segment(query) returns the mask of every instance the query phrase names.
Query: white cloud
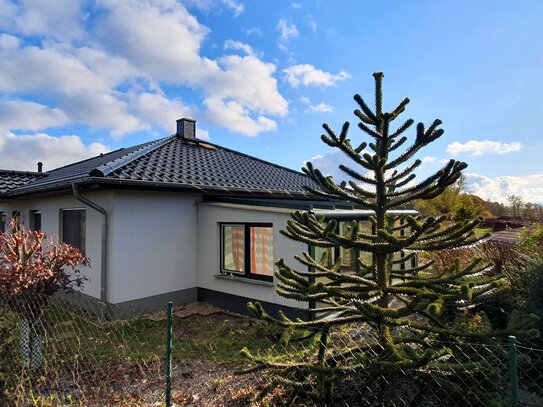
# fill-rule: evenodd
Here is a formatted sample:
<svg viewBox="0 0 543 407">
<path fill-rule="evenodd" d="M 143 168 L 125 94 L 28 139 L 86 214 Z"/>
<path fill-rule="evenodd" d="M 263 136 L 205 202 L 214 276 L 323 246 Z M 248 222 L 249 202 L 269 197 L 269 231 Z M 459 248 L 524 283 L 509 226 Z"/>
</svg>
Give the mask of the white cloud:
<svg viewBox="0 0 543 407">
<path fill-rule="evenodd" d="M 46 1 L 34 0 L 23 0 L 19 2 L 15 2 L 7 0 L 0 0 L 0 29 L 7 30 L 29 36 L 43 36 L 50 37 L 60 40 L 82 39 L 85 35 L 80 23 L 80 17 L 81 1 L 77 0 L 50 0 Z"/>
<path fill-rule="evenodd" d="M 90 93 L 71 95 L 65 98 L 61 103 L 63 109 L 73 121 L 89 125 L 95 129 L 110 129 L 114 138 L 119 138 L 128 133 L 145 128 L 143 123 L 129 112 L 127 103 L 113 96 L 106 93 Z"/>
<path fill-rule="evenodd" d="M 316 105 L 312 105 L 309 98 L 302 96 L 299 100 L 304 104 L 308 106 L 308 108 L 305 112 L 333 112 L 334 109 L 333 106 L 328 105 L 322 102 L 320 104 Z"/>
<path fill-rule="evenodd" d="M 193 84 L 205 79 L 209 72 L 218 69 L 212 61 L 199 56 L 201 43 L 210 31 L 202 25 L 180 4 L 164 1 L 160 1 L 153 3 L 145 1 L 135 2 L 119 2 L 112 0 L 102 0 L 107 9 L 104 16 L 97 24 L 97 33 L 103 44 L 110 52 L 124 57 L 144 74 L 150 75 L 153 79 L 188 83 Z"/>
<path fill-rule="evenodd" d="M 290 5 L 291 8 L 296 9 L 300 9 L 302 8 L 302 4 L 297 2 L 292 2 Z"/>
<path fill-rule="evenodd" d="M 263 114 L 284 115 L 288 112 L 288 103 L 279 92 L 274 74 L 276 69 L 275 65 L 263 61 L 251 54 L 246 56 L 226 55 L 215 61 L 200 56 L 200 46 L 209 30 L 192 17 L 181 4 L 161 2 L 152 5 L 145 2 L 119 4 L 115 2 L 107 4 L 112 10 L 100 27 L 100 34 L 104 42 L 112 52 L 117 52 L 124 56 L 132 65 L 153 78 L 190 86 L 202 90 L 206 99 L 220 100 L 223 106 L 239 106 L 243 113 L 241 117 L 248 118 L 257 125 L 242 133 L 253 134 L 255 128 L 269 129 L 274 121 L 266 118 Z M 227 119 L 223 125 L 218 119 L 230 116 L 221 114 L 215 109 L 208 112 L 214 123 L 232 129 L 232 121 Z M 249 52 L 253 50 L 247 45 L 234 40 L 224 45 L 228 48 L 244 49 Z M 249 117 L 254 113 L 259 115 L 255 121 Z M 230 108 L 230 112 L 240 110 Z M 132 24 L 136 20 L 140 24 Z"/>
<path fill-rule="evenodd" d="M 98 0 L 94 6 L 99 11 L 92 20 L 85 21 L 79 1 L 75 0 L 64 12 L 76 15 L 66 25 L 84 23 L 92 27 L 82 36 L 75 32 L 73 37 L 63 36 L 46 27 L 56 21 L 44 13 L 42 22 L 36 23 L 33 33 L 40 33 L 48 40 L 27 42 L 22 31 L 13 27 L 14 21 L 28 9 L 35 13 L 42 5 L 34 5 L 35 0 L 23 0 L 17 4 L 7 0 L 0 0 L 0 27 L 9 27 L 5 30 L 22 36 L 0 34 L 0 92 L 17 97 L 22 94 L 25 98 L 37 96 L 48 101 L 49 115 L 57 111 L 56 123 L 60 123 L 57 112 L 65 113 L 64 122 L 87 124 L 93 128 L 110 130 L 115 137 L 155 126 L 169 128 L 174 124 L 165 122 L 167 118 L 178 117 L 194 110 L 178 99 L 168 101 L 161 87 L 166 84 L 191 87 L 204 100 L 213 99 L 228 107 L 230 115 L 215 114 L 217 109 L 207 112 L 215 124 L 233 129 L 231 112 L 239 112 L 238 116 L 251 126 L 244 134 L 255 134 L 255 130 L 266 131 L 276 127 L 276 122 L 267 116 L 272 115 L 285 116 L 288 112 L 288 103 L 279 91 L 276 77 L 276 66 L 261 59 L 248 44 L 233 40 L 227 41 L 224 45 L 227 50 L 242 51 L 248 55 L 225 55 L 214 60 L 201 55 L 201 47 L 210 31 L 188 12 L 184 5 L 174 0 Z M 239 13 L 243 11 L 243 4 L 236 0 L 210 0 L 196 3 L 223 4 Z M 52 10 L 65 0 L 53 0 Z M 144 106 L 142 100 L 151 101 L 156 104 Z M 8 125 L 17 129 L 21 124 Z M 225 123 L 220 122 L 220 117 L 225 117 Z"/>
<path fill-rule="evenodd" d="M 130 101 L 130 106 L 135 115 L 145 123 L 158 126 L 173 134 L 175 132 L 176 120 L 183 117 L 195 117 L 196 109 L 183 103 L 181 99 L 170 99 L 161 94 L 144 92 L 142 93 L 133 95 Z M 201 134 L 201 129 L 197 131 Z"/>
<path fill-rule="evenodd" d="M 433 156 L 424 156 L 421 161 L 423 162 L 421 163 L 430 163 L 435 162 L 437 161 L 437 157 Z M 448 162 L 448 160 L 445 161 Z"/>
<path fill-rule="evenodd" d="M 218 60 L 222 68 L 221 73 L 209 78 L 205 88 L 210 98 L 233 99 L 244 107 L 258 112 L 284 116 L 288 111 L 288 103 L 277 90 L 277 82 L 273 75 L 276 68 L 273 64 L 264 62 L 252 55 L 245 56 L 229 55 Z"/>
<path fill-rule="evenodd" d="M 251 27 L 245 31 L 245 33 L 247 36 L 254 35 L 261 37 L 265 34 L 263 32 L 260 28 L 256 27 Z"/>
<path fill-rule="evenodd" d="M 235 0 L 221 0 L 224 5 L 225 5 L 232 10 L 233 10 L 236 17 L 240 15 L 244 10 L 244 5 L 241 3 Z"/>
<path fill-rule="evenodd" d="M 477 141 L 479 140 L 470 140 L 465 143 L 461 143 L 456 141 L 448 145 L 446 152 L 455 156 L 463 153 L 472 155 L 473 156 L 478 156 L 487 153 L 505 154 L 507 153 L 519 151 L 524 147 L 520 142 L 505 143 L 487 140 Z"/>
<path fill-rule="evenodd" d="M 251 55 L 254 53 L 252 47 L 249 45 L 236 40 L 226 40 L 224 44 L 224 48 L 227 49 L 239 50 L 244 51 L 247 55 Z"/>
<path fill-rule="evenodd" d="M 36 131 L 51 127 L 57 127 L 67 124 L 69 120 L 67 115 L 61 110 L 56 108 L 52 109 L 47 106 L 33 102 L 18 100 L 0 100 L 0 133 L 4 133 L 10 130 L 27 130 Z"/>
<path fill-rule="evenodd" d="M 338 168 L 340 164 L 342 164 L 359 172 L 364 174 L 368 171 L 361 167 L 357 167 L 357 164 L 355 163 L 341 151 L 334 151 L 334 152 L 316 155 L 310 160 L 315 168 L 319 169 L 325 176 L 331 175 L 337 183 L 343 180 L 349 180 L 352 179 Z"/>
<path fill-rule="evenodd" d="M 207 98 L 204 102 L 208 109 L 209 120 L 216 123 L 219 123 L 231 131 L 236 132 L 250 136 L 256 136 L 259 132 L 275 130 L 277 126 L 275 121 L 260 115 L 255 119 L 251 118 L 248 111 L 241 105 L 234 101 L 230 101 L 226 102 L 220 99 L 214 98 Z"/>
<path fill-rule="evenodd" d="M 335 86 L 336 82 L 350 78 L 350 75 L 346 72 L 342 71 L 335 75 L 318 69 L 309 64 L 298 64 L 282 70 L 285 75 L 285 79 L 291 86 L 296 88 L 300 85 L 309 86 L 313 85 L 322 86 Z"/>
<path fill-rule="evenodd" d="M 278 45 L 281 50 L 286 51 L 289 49 L 287 47 L 289 39 L 294 37 L 298 37 L 299 33 L 295 24 L 289 24 L 285 19 L 281 18 L 278 23 L 277 28 L 279 32 L 279 38 Z"/>
<path fill-rule="evenodd" d="M 523 176 L 511 176 L 489 177 L 472 173 L 466 174 L 466 186 L 469 191 L 487 200 L 496 201 L 506 203 L 508 196 L 513 194 L 521 196 L 525 202 L 534 202 L 543 203 L 543 174 L 538 174 Z"/>
<path fill-rule="evenodd" d="M 89 145 L 85 145 L 79 137 L 74 135 L 70 135 L 55 137 L 43 133 L 28 135 L 15 135 L 11 133 L 0 134 L 0 157 L 2 157 L 2 167 L 5 169 L 26 170 L 35 171 L 37 162 L 41 160 L 44 164 L 44 170 L 47 171 L 70 163 L 88 158 L 110 150 L 108 147 L 100 143 L 93 143 Z"/>
<path fill-rule="evenodd" d="M 333 112 L 334 108 L 333 107 L 322 102 L 320 104 L 316 105 L 309 105 L 309 110 L 313 112 Z"/>
<path fill-rule="evenodd" d="M 310 20 L 307 24 L 310 29 L 314 32 L 316 32 L 318 27 L 316 22 L 314 20 Z"/>
</svg>

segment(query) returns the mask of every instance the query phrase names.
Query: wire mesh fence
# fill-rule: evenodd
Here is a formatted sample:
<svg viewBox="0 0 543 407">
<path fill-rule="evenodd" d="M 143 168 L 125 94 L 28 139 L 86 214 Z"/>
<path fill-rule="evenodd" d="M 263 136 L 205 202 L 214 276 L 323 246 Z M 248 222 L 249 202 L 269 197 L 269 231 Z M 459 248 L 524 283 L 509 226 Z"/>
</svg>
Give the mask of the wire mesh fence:
<svg viewBox="0 0 543 407">
<path fill-rule="evenodd" d="M 518 406 L 543 406 L 543 348 L 539 342 L 518 342 L 512 347 L 504 342 L 435 341 L 432 345 L 444 349 L 441 357 L 416 369 L 405 369 L 400 365 L 391 371 L 379 371 L 360 355 L 375 356 L 380 350 L 378 338 L 367 326 L 355 324 L 331 330 L 323 352 L 327 364 L 335 367 L 335 374 L 320 377 L 304 367 L 304 363 L 316 363 L 322 344 L 315 334 L 284 341 L 284 332 L 269 324 L 202 304 L 174 307 L 172 338 L 171 405 L 218 406 L 282 405 L 397 406 L 511 406 L 515 399 Z M 45 298 L 34 296 L 28 298 L 8 299 L 0 296 L 0 379 L 3 389 L 2 405 L 11 406 L 160 406 L 165 405 L 167 325 L 166 311 L 146 314 L 136 309 L 121 312 L 110 307 L 103 309 L 82 296 Z M 255 370 L 255 363 L 239 353 L 245 347 L 251 355 L 274 362 Z M 279 363 L 289 368 L 289 374 L 274 382 L 274 370 Z M 512 350 L 516 358 L 516 398 L 513 398 L 514 381 L 511 368 Z M 425 351 L 426 343 L 412 343 L 412 352 Z M 334 390 L 323 398 L 323 386 L 329 386 Z"/>
</svg>

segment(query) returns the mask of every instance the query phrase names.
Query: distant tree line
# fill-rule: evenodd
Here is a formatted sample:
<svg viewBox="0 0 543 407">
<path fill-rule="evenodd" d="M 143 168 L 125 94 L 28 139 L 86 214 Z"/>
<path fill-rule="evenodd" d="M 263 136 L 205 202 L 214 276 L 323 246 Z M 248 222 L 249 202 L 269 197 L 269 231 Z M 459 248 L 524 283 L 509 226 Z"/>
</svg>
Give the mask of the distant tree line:
<svg viewBox="0 0 543 407">
<path fill-rule="evenodd" d="M 428 216 L 432 216 L 447 215 L 453 220 L 457 221 L 470 220 L 480 217 L 487 218 L 508 216 L 530 222 L 539 222 L 543 221 L 543 204 L 538 203 L 526 202 L 519 195 L 512 195 L 508 196 L 506 204 L 495 201 L 485 200 L 478 196 L 467 191 L 465 187 L 465 178 L 461 177 L 454 185 L 450 186 L 440 195 L 430 200 L 425 201 L 419 200 L 414 203 L 414 207 L 423 215 Z"/>
</svg>

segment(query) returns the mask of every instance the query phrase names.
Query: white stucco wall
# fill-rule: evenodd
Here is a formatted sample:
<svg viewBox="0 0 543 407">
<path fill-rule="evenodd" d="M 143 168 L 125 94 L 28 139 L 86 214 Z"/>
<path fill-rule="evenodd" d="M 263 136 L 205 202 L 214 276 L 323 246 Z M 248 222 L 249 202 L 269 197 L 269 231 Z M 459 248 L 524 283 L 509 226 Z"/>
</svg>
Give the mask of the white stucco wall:
<svg viewBox="0 0 543 407">
<path fill-rule="evenodd" d="M 111 271 L 110 276 L 110 302 L 117 303 L 197 287 L 197 209 L 195 203 L 201 199 L 201 195 L 166 192 L 126 191 L 116 191 L 114 197 L 113 217 L 110 226 L 111 251 L 110 256 Z"/>
<path fill-rule="evenodd" d="M 303 266 L 294 259 L 294 255 L 300 255 L 307 250 L 307 244 L 290 240 L 280 234 L 280 230 L 286 228 L 287 221 L 290 217 L 288 209 L 277 212 L 270 208 L 242 209 L 220 205 L 202 203 L 198 205 L 198 286 L 203 288 L 287 306 L 307 307 L 307 304 L 286 299 L 277 295 L 275 287 L 258 285 L 249 279 L 245 281 L 233 280 L 227 280 L 215 277 L 220 271 L 221 264 L 220 253 L 221 242 L 219 223 L 234 223 L 261 222 L 273 224 L 273 253 L 274 259 L 283 258 L 287 264 L 294 268 L 299 269 Z"/>
<path fill-rule="evenodd" d="M 91 267 L 81 266 L 77 268 L 89 279 L 80 290 L 86 294 L 96 298 L 100 297 L 101 234 L 101 216 L 98 212 L 78 201 L 71 195 L 62 195 L 62 196 L 4 201 L 0 201 L 0 211 L 6 212 L 10 221 L 12 211 L 20 211 L 23 224 L 29 227 L 29 210 L 40 210 L 42 214 L 42 229 L 49 236 L 60 236 L 60 209 L 86 209 L 86 244 L 85 253 L 91 261 Z M 110 212 L 113 206 L 113 192 L 109 191 L 85 193 L 84 196 L 102 206 Z"/>
</svg>

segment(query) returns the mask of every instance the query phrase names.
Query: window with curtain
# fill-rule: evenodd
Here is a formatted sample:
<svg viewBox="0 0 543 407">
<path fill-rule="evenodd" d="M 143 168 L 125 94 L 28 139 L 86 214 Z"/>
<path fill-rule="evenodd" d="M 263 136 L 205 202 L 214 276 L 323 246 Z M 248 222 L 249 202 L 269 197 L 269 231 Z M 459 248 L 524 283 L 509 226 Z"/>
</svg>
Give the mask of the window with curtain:
<svg viewBox="0 0 543 407">
<path fill-rule="evenodd" d="M 256 224 L 222 224 L 221 230 L 222 252 L 222 272 L 233 273 L 245 277 L 269 281 L 272 281 L 274 268 L 273 249 L 273 228 L 271 224 Z"/>
</svg>

